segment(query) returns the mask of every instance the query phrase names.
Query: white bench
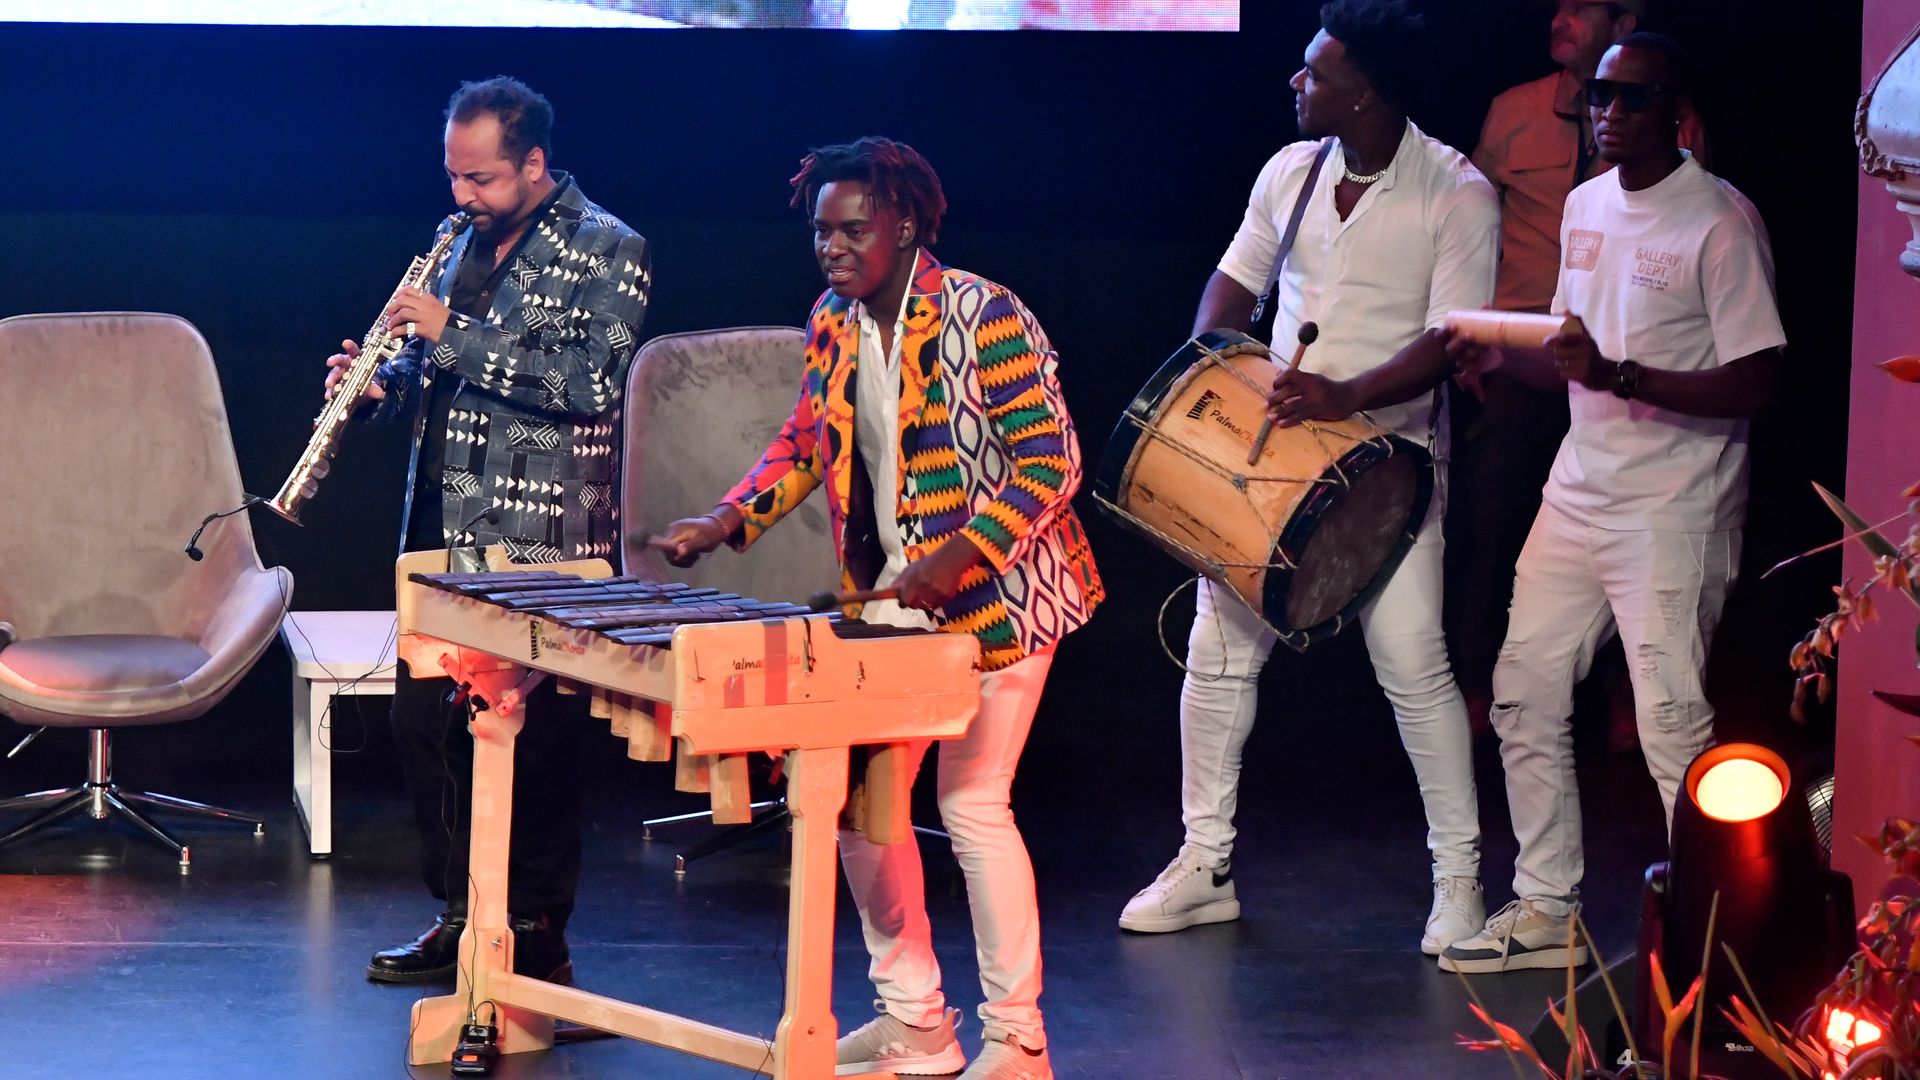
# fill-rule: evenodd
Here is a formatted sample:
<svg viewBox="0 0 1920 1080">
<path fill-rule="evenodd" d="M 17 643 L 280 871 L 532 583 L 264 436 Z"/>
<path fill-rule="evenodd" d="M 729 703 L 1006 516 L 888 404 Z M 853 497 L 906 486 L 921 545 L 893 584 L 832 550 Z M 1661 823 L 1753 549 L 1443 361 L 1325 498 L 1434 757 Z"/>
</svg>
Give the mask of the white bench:
<svg viewBox="0 0 1920 1080">
<path fill-rule="evenodd" d="M 332 852 L 331 765 L 333 697 L 351 695 L 392 695 L 396 674 L 394 638 L 397 619 L 392 611 L 289 611 L 280 632 L 293 660 L 293 782 L 295 802 L 314 858 L 326 858 Z"/>
</svg>

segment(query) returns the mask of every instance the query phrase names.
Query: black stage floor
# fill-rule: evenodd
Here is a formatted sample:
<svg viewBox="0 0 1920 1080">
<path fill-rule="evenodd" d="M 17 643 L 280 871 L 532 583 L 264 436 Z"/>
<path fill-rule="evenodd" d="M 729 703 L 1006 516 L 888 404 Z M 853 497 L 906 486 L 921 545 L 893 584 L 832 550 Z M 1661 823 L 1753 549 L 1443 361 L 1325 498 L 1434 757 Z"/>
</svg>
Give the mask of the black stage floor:
<svg viewBox="0 0 1920 1080">
<path fill-rule="evenodd" d="M 1158 872 L 1178 845 L 1176 744 L 1166 672 L 1152 673 L 1155 708 L 1124 704 L 1128 678 L 1109 669 L 1102 715 L 1078 713 L 1062 687 L 1104 685 L 1098 658 L 1058 668 L 1014 798 L 1038 871 L 1043 911 L 1047 1019 L 1057 1072 L 1063 1079 L 1510 1077 L 1506 1061 L 1453 1046 L 1454 1033 L 1476 1031 L 1463 984 L 1415 951 L 1430 892 L 1417 797 L 1381 701 L 1337 695 L 1297 703 L 1318 723 L 1263 722 L 1250 747 L 1237 866 L 1243 921 L 1163 936 L 1123 935 L 1113 922 L 1124 901 Z M 288 797 L 285 723 L 273 714 L 274 692 L 248 717 L 232 702 L 201 722 L 119 736 L 115 751 L 122 783 L 265 811 L 268 834 L 183 822 L 195 856 L 191 875 L 124 826 L 70 825 L 0 855 L 0 1011 L 7 1033 L 0 1077 L 403 1077 L 408 1008 L 420 990 L 369 984 L 362 974 L 368 952 L 409 938 L 429 921 L 379 698 L 339 718 L 337 741 L 366 749 L 336 756 L 336 855 L 311 863 Z M 671 872 L 675 843 L 705 835 L 704 826 L 642 842 L 639 819 L 695 805 L 671 791 L 670 769 L 622 761 L 611 745 L 593 777 L 586 874 L 570 938 L 581 986 L 770 1036 L 779 1006 L 785 891 L 782 846 L 772 839 L 698 864 L 682 883 Z M 1589 920 L 1611 955 L 1630 947 L 1640 870 L 1664 848 L 1657 800 L 1639 757 L 1585 747 Z M 637 1044 L 606 1041 L 506 1059 L 497 1076 L 725 1078 L 745 1073 Z M 958 872 L 935 840 L 928 845 L 931 913 L 952 1003 L 968 1013 L 962 1042 L 976 1042 L 978 987 Z M 1493 745 L 1478 746 L 1490 905 L 1505 902 L 1513 848 Z M 69 781 L 83 769 L 78 736 L 52 732 L 0 769 L 0 793 Z M 1540 971 L 1475 980 L 1494 1013 L 1526 1031 L 1563 977 Z M 842 890 L 835 1010 L 849 1029 L 870 1016 L 864 954 Z M 444 1065 L 411 1074 L 447 1076 Z"/>
</svg>

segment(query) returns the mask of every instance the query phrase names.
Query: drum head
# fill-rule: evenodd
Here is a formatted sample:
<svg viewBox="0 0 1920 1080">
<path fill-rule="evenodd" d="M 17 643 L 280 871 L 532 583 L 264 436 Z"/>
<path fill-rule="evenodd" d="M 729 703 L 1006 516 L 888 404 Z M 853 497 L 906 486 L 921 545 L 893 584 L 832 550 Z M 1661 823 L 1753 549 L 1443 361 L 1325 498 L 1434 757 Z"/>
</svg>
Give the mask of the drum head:
<svg viewBox="0 0 1920 1080">
<path fill-rule="evenodd" d="M 1424 521 L 1432 490 L 1432 464 L 1426 451 L 1404 438 L 1390 436 L 1359 446 L 1343 456 L 1311 497 L 1289 521 L 1276 548 L 1274 563 L 1292 562 L 1294 568 L 1269 570 L 1265 582 L 1264 615 L 1288 644 L 1298 649 L 1331 635 L 1358 616 L 1358 611 L 1397 567 Z"/>
</svg>

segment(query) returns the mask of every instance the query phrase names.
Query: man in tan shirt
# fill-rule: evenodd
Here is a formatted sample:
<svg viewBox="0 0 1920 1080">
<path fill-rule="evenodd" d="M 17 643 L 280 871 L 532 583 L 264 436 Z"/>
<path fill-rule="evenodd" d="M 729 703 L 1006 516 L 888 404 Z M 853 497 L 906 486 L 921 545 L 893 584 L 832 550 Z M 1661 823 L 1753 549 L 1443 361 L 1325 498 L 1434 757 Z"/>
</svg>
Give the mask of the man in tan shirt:
<svg viewBox="0 0 1920 1080">
<path fill-rule="evenodd" d="M 1498 190 L 1502 208 L 1501 247 L 1494 308 L 1546 313 L 1556 291 L 1563 206 L 1573 187 L 1611 168 L 1594 150 L 1592 125 L 1580 95 L 1608 47 L 1640 26 L 1648 0 L 1557 0 L 1549 50 L 1560 71 L 1505 91 L 1493 101 L 1472 161 Z M 1491 671 L 1503 639 L 1516 559 L 1540 503 L 1540 490 L 1569 423 L 1566 395 L 1543 393 L 1500 375 L 1488 376 L 1479 417 L 1454 429 L 1465 433 L 1455 451 L 1454 470 L 1466 527 L 1450 530 L 1463 550 L 1456 571 L 1452 661 L 1475 724 L 1485 720 L 1491 699 Z M 1689 111 L 1682 119 L 1678 141 L 1705 165 L 1705 140 L 1697 117 Z"/>
</svg>

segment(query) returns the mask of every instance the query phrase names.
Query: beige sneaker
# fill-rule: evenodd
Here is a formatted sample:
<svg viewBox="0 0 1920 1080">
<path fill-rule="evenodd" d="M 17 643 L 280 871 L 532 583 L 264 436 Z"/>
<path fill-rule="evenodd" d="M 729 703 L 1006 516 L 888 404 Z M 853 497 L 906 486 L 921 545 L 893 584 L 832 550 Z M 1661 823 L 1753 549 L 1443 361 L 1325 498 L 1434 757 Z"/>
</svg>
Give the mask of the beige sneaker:
<svg viewBox="0 0 1920 1080">
<path fill-rule="evenodd" d="M 880 1015 L 859 1029 L 838 1039 L 836 1075 L 856 1075 L 872 1072 L 889 1072 L 912 1075 L 943 1075 L 957 1072 L 968 1064 L 955 1035 L 958 1010 L 946 1009 L 939 1023 L 930 1028 L 918 1028 L 904 1023 L 885 1011 L 884 1003 L 877 1000 L 873 1003 Z"/>
<path fill-rule="evenodd" d="M 1445 971 L 1468 973 L 1491 973 L 1525 969 L 1560 969 L 1588 964 L 1588 948 L 1582 943 L 1568 949 L 1568 927 L 1578 909 L 1576 905 L 1563 915 L 1554 915 L 1526 899 L 1515 900 L 1491 917 L 1479 935 L 1448 945 L 1439 957 L 1438 966 Z"/>
<path fill-rule="evenodd" d="M 1196 925 L 1238 920 L 1241 912 L 1229 866 L 1211 867 L 1185 846 L 1154 882 L 1131 898 L 1117 922 L 1122 929 L 1143 933 L 1161 933 L 1177 931 Z"/>
<path fill-rule="evenodd" d="M 989 1038 L 971 1064 L 958 1080 L 1052 1080 L 1054 1075 L 1046 1049 L 1029 1051 L 1010 1038 L 1002 1039 Z"/>
</svg>

